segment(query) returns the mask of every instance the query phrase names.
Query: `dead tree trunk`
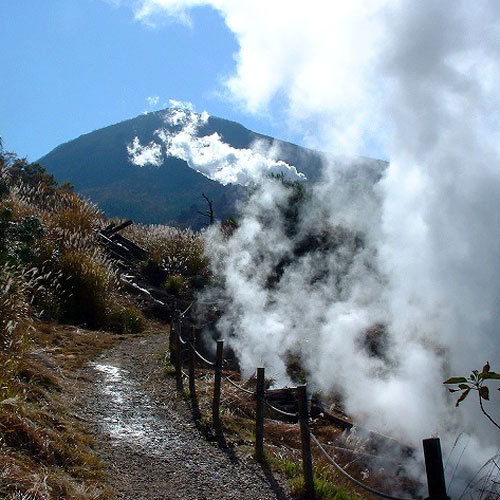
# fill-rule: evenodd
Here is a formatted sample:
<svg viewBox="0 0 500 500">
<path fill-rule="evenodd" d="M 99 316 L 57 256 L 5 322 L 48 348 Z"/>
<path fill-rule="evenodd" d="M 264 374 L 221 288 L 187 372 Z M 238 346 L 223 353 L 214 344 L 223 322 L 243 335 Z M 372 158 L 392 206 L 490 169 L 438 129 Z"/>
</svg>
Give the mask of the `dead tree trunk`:
<svg viewBox="0 0 500 500">
<path fill-rule="evenodd" d="M 213 204 L 213 200 L 210 200 L 203 192 L 202 195 L 206 202 L 208 207 L 207 210 L 203 211 L 198 211 L 197 213 L 209 219 L 209 225 L 212 225 L 215 221 Z"/>
</svg>

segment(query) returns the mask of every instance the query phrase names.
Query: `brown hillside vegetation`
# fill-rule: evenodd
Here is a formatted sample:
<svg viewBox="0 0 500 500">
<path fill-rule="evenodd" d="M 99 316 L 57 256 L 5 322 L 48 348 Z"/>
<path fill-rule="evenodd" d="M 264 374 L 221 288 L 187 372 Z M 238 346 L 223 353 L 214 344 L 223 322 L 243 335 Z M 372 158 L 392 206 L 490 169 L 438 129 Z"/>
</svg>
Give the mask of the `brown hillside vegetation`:
<svg viewBox="0 0 500 500">
<path fill-rule="evenodd" d="M 16 379 L 10 389 L 12 395 L 1 402 L 0 423 L 1 440 L 0 455 L 0 498 L 51 499 L 101 499 L 110 498 L 110 493 L 105 485 L 101 464 L 92 448 L 92 439 L 70 408 L 67 396 L 69 386 L 74 383 L 77 370 L 90 358 L 119 340 L 119 336 L 53 323 L 37 323 L 30 329 L 30 344 L 19 367 Z"/>
</svg>

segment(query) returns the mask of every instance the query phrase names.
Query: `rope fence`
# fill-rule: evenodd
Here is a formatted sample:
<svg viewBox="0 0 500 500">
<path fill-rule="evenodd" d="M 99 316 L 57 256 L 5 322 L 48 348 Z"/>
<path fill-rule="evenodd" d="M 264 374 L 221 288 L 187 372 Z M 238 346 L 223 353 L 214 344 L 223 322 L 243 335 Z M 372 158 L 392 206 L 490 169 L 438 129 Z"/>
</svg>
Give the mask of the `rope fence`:
<svg viewBox="0 0 500 500">
<path fill-rule="evenodd" d="M 255 396 L 255 392 L 249 390 L 242 387 L 237 384 L 230 378 L 227 375 L 223 374 L 224 379 L 228 381 L 232 386 L 245 393 L 250 395 Z"/>
<path fill-rule="evenodd" d="M 264 399 L 263 400 L 264 404 L 269 408 L 279 414 L 286 417 L 291 418 L 296 418 L 298 417 L 298 413 L 290 413 L 275 407 L 276 406 L 271 405 L 269 402 Z"/>
<path fill-rule="evenodd" d="M 185 316 L 188 311 L 190 310 L 194 303 L 194 301 L 192 301 L 189 305 L 183 312 L 179 313 L 179 315 L 181 318 Z"/>
<path fill-rule="evenodd" d="M 382 498 L 393 500 L 412 500 L 409 498 L 397 497 L 386 494 L 370 487 L 366 485 L 352 476 L 339 465 L 328 453 L 323 446 L 312 432 L 308 426 L 307 426 L 311 437 L 320 450 L 328 461 L 333 465 L 336 470 L 353 483 L 365 490 Z"/>
<path fill-rule="evenodd" d="M 252 391 L 239 385 L 223 372 L 223 368 L 228 366 L 229 360 L 223 357 L 223 340 L 217 340 L 216 361 L 210 361 L 196 349 L 196 327 L 191 325 L 190 340 L 185 340 L 182 336 L 182 320 L 194 304 L 192 301 L 183 312 L 178 311 L 171 325 L 170 342 L 170 355 L 175 367 L 178 388 L 182 390 L 182 377 L 189 378 L 189 390 L 192 398 L 196 398 L 195 373 L 195 360 L 197 359 L 214 369 L 214 385 L 212 409 L 212 417 L 213 425 L 217 432 L 222 432 L 220 417 L 220 408 L 222 379 L 241 392 L 253 397 L 256 403 L 255 420 L 255 454 L 258 461 L 265 462 L 264 443 L 264 407 L 286 418 L 298 420 L 301 435 L 302 463 L 306 499 L 314 500 L 314 487 L 313 464 L 311 439 L 325 458 L 339 473 L 356 486 L 378 497 L 393 500 L 412 500 L 409 498 L 393 496 L 371 487 L 354 477 L 337 463 L 314 434 L 309 427 L 310 413 L 307 386 L 303 385 L 293 388 L 298 409 L 295 413 L 285 411 L 271 404 L 266 398 L 264 368 L 257 368 L 256 390 Z M 425 500 L 450 500 L 447 496 L 440 442 L 438 438 L 423 440 L 425 462 L 429 495 Z M 183 348 L 188 349 L 189 361 L 189 374 L 183 371 Z"/>
<path fill-rule="evenodd" d="M 189 345 L 195 354 L 198 358 L 199 359 L 210 366 L 215 366 L 215 362 L 210 361 L 203 356 L 196 348 L 193 343 L 189 343 Z"/>
</svg>

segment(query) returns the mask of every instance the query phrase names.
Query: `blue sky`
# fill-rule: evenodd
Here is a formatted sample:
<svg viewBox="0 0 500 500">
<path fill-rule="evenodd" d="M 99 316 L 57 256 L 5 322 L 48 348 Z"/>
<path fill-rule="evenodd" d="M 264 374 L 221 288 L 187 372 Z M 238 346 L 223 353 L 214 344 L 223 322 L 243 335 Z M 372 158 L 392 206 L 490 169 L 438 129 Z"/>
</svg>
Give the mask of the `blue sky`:
<svg viewBox="0 0 500 500">
<path fill-rule="evenodd" d="M 192 102 L 197 111 L 207 110 L 211 114 L 238 121 L 253 130 L 297 141 L 299 136 L 288 131 L 280 122 L 269 119 L 269 114 L 261 115 L 246 112 L 228 96 L 223 83 L 235 70 L 235 55 L 239 47 L 236 39 L 217 12 L 206 5 L 190 10 L 191 25 L 163 17 L 155 26 L 134 19 L 133 10 L 126 5 L 104 0 L 2 0 L 0 4 L 2 61 L 0 68 L 0 132 L 5 148 L 35 160 L 59 144 L 82 134 L 163 106 L 170 99 Z M 150 107 L 147 97 L 159 97 L 158 105 Z"/>
</svg>

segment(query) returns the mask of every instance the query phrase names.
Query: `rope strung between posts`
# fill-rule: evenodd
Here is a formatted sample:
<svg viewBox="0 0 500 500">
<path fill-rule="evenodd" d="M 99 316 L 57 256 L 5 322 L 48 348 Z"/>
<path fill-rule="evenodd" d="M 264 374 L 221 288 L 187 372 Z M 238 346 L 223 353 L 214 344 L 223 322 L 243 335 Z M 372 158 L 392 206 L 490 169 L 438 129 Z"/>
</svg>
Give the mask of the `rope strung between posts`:
<svg viewBox="0 0 500 500">
<path fill-rule="evenodd" d="M 251 395 L 255 395 L 256 394 L 252 391 L 250 391 L 238 385 L 231 380 L 227 375 L 223 374 L 222 374 L 225 379 L 232 385 L 236 388 L 242 391 Z"/>
<path fill-rule="evenodd" d="M 192 343 L 183 339 L 180 333 L 181 332 L 175 332 L 178 338 L 182 345 L 189 345 L 193 350 L 197 357 L 207 364 L 211 366 L 215 366 L 215 362 L 210 361 L 203 356 L 195 347 Z M 224 359 L 223 362 L 227 364 L 228 360 Z"/>
<path fill-rule="evenodd" d="M 352 476 L 339 465 L 328 453 L 312 432 L 306 422 L 305 426 L 309 434 L 327 460 L 342 474 L 353 483 L 365 490 L 377 496 L 391 500 L 412 500 L 408 498 L 397 497 L 381 492 L 366 485 Z M 215 363 L 210 361 L 200 354 L 195 347 L 192 342 L 183 340 L 180 332 L 175 332 L 182 346 L 188 344 L 199 359 L 211 366 L 215 366 Z M 273 406 L 264 398 L 260 399 L 264 404 L 277 413 L 289 418 L 295 418 L 299 417 L 304 424 L 303 420 L 298 413 L 289 413 Z M 244 388 L 237 384 L 230 378 L 225 373 L 220 374 L 233 386 L 237 389 L 250 395 L 255 396 L 255 392 Z M 184 312 L 179 315 L 180 319 L 187 313 L 194 303 L 194 300 Z M 182 375 L 187 378 L 189 376 L 181 369 Z M 223 360 L 224 365 L 228 364 L 226 359 Z"/>
<path fill-rule="evenodd" d="M 305 426 L 311 437 L 316 444 L 324 455 L 327 460 L 335 467 L 335 469 L 345 476 L 345 477 L 358 486 L 371 493 L 380 497 L 385 498 L 391 500 L 411 500 L 410 498 L 396 497 L 389 495 L 374 489 L 366 485 L 360 481 L 356 479 L 348 473 L 330 456 L 316 437 L 312 432 L 306 422 Z"/>
<path fill-rule="evenodd" d="M 187 312 L 189 311 L 194 304 L 195 302 L 195 300 L 193 300 L 183 312 L 178 311 L 179 316 L 180 318 L 184 317 Z M 214 302 L 202 301 L 198 300 L 197 303 L 203 305 L 214 305 L 218 304 L 218 302 Z"/>
<path fill-rule="evenodd" d="M 184 340 L 181 335 L 180 331 L 176 331 L 178 330 L 175 327 L 174 332 L 175 334 L 179 340 L 182 346 L 188 344 L 188 341 Z"/>
<path fill-rule="evenodd" d="M 194 343 L 189 342 L 189 345 L 194 352 L 198 358 L 207 364 L 211 366 L 215 366 L 215 362 L 210 361 L 207 359 L 200 353 L 198 351 L 193 344 Z"/>
<path fill-rule="evenodd" d="M 183 340 L 179 333 L 178 337 L 183 346 L 184 345 L 188 344 L 194 352 L 197 357 L 201 360 L 207 364 L 211 366 L 215 366 L 215 362 L 210 361 L 203 356 L 195 347 L 193 343 Z M 291 418 L 297 418 L 299 413 L 291 413 L 287 412 L 275 407 L 268 402 L 264 398 L 263 402 L 272 410 L 284 416 Z M 222 374 L 225 379 L 232 385 L 239 390 L 251 395 L 255 395 L 255 393 L 240 386 L 233 381 L 226 375 Z M 225 362 L 228 360 L 224 359 L 223 361 Z"/>
<path fill-rule="evenodd" d="M 393 463 L 395 461 L 389 457 L 387 457 L 366 453 L 358 451 L 354 449 L 343 447 L 337 446 L 330 444 L 323 444 L 323 446 L 335 450 L 346 453 L 349 453 L 358 457 L 359 458 L 364 458 L 375 459 L 380 461 L 384 461 Z"/>
<path fill-rule="evenodd" d="M 275 407 L 272 405 L 264 398 L 263 400 L 264 404 L 274 411 L 284 416 L 292 418 L 296 418 L 298 417 L 298 413 L 291 413 L 287 412 Z"/>
<path fill-rule="evenodd" d="M 194 302 L 193 300 L 189 305 L 184 311 L 185 312 L 179 313 L 180 318 L 181 317 L 185 317 L 184 316 L 190 309 L 193 306 Z"/>
</svg>

